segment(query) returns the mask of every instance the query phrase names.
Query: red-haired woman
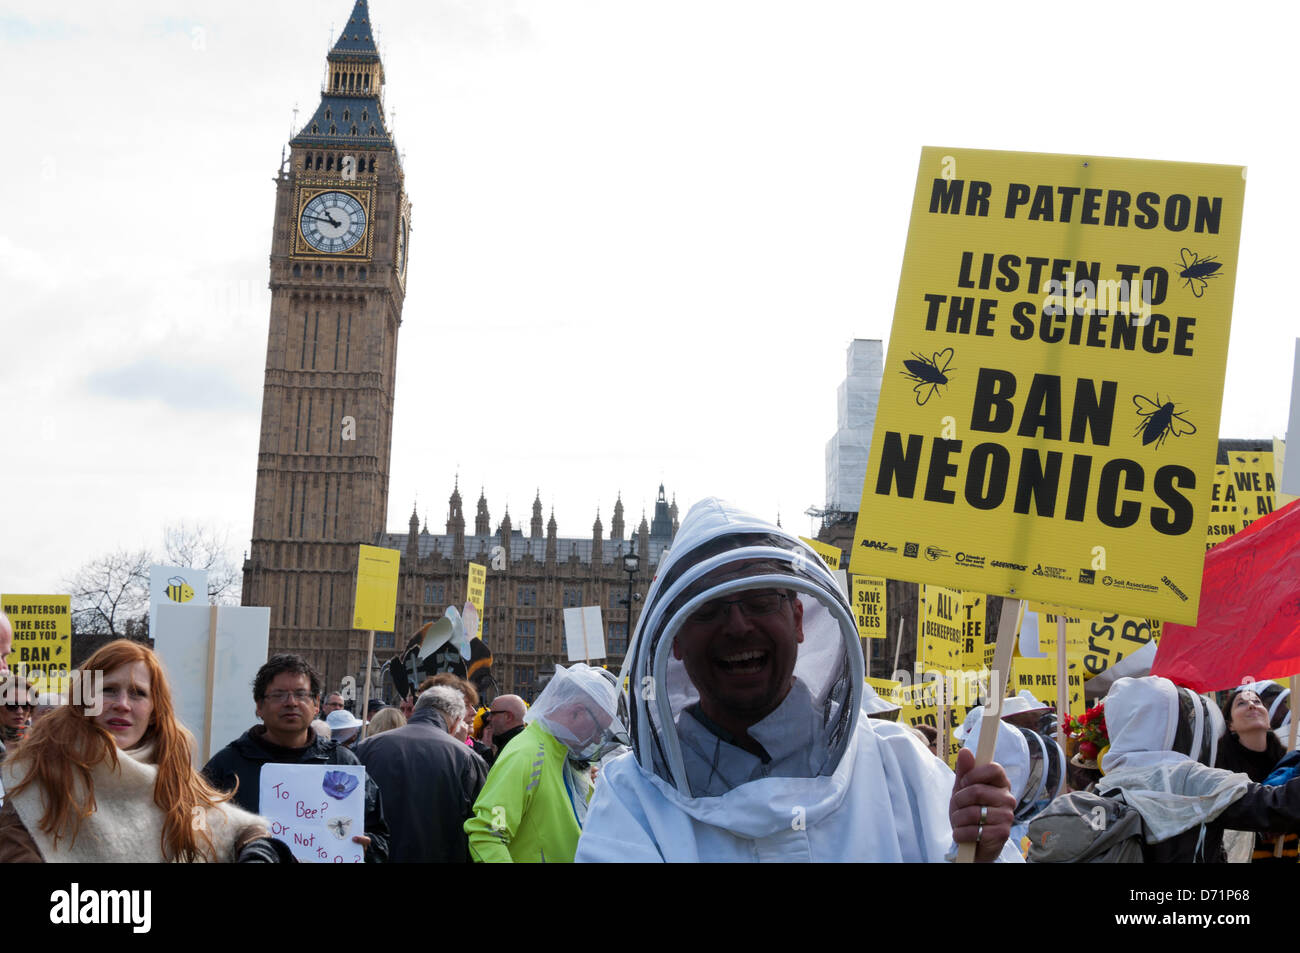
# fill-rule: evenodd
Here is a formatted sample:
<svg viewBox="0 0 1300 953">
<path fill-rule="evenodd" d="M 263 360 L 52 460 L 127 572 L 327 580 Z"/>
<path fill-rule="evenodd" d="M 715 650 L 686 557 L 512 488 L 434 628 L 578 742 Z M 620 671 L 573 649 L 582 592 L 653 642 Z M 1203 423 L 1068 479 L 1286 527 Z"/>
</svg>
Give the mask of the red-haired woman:
<svg viewBox="0 0 1300 953">
<path fill-rule="evenodd" d="M 228 803 L 230 796 L 211 787 L 191 765 L 192 738 L 176 719 L 166 679 L 155 653 L 138 643 L 122 640 L 104 646 L 83 663 L 82 672 L 103 672 L 102 695 L 78 705 L 63 705 L 41 719 L 3 763 L 4 806 L 0 811 L 0 862 L 181 862 L 243 860 L 289 860 L 285 847 L 266 838 L 265 821 Z"/>
</svg>

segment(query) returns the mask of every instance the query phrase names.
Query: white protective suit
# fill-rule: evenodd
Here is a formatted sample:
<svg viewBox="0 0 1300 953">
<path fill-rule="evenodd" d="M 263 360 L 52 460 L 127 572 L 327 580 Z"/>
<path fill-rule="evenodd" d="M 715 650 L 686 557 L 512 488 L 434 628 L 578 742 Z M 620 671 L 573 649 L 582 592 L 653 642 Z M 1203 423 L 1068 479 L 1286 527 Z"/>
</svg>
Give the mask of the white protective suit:
<svg viewBox="0 0 1300 953">
<path fill-rule="evenodd" d="M 863 656 L 850 607 L 816 552 L 786 532 L 713 498 L 692 507 L 649 591 L 619 683 L 628 685 L 631 753 L 607 765 L 596 787 L 576 856 L 576 861 L 939 861 L 951 845 L 948 805 L 955 775 L 904 726 L 867 717 L 861 709 Z M 704 603 L 752 589 L 795 590 L 803 608 L 803 642 L 798 648 L 793 688 L 776 709 L 747 730 L 769 755 L 766 761 L 723 740 L 727 732 L 706 726 L 694 707 L 699 695 L 673 651 L 673 641 L 684 621 Z M 1020 860 L 1018 852 L 1008 841 L 1002 859 Z"/>
</svg>

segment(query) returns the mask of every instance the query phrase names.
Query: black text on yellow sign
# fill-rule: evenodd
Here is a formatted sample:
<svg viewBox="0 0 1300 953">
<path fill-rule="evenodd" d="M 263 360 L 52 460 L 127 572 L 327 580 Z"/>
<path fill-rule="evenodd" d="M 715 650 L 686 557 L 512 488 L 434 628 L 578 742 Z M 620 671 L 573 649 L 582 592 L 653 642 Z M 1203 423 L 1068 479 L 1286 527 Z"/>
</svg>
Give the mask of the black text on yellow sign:
<svg viewBox="0 0 1300 953">
<path fill-rule="evenodd" d="M 1191 623 L 1196 621 L 1211 481 L 1206 462 L 1215 456 L 1244 188 L 1241 167 L 927 148 L 922 159 L 851 565 L 851 571 Z"/>
<path fill-rule="evenodd" d="M 886 638 L 886 624 L 887 612 L 885 580 L 879 577 L 853 576 L 851 582 L 853 609 L 860 638 Z"/>
<path fill-rule="evenodd" d="M 12 651 L 4 658 L 10 669 L 28 678 L 36 692 L 61 694 L 67 691 L 67 680 L 71 665 L 71 620 L 69 595 L 29 595 L 7 594 L 0 598 L 0 606 L 9 618 L 13 629 Z"/>
</svg>

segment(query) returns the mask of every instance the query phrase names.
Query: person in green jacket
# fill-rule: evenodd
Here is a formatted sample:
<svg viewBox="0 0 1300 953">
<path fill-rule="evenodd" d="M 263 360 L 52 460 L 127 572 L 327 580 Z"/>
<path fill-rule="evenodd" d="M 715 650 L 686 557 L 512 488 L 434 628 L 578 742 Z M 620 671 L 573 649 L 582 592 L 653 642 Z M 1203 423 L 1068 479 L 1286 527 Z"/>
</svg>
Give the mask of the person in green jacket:
<svg viewBox="0 0 1300 953">
<path fill-rule="evenodd" d="M 557 665 L 556 673 L 526 715 L 527 727 L 505 748 L 492 767 L 464 829 L 468 836 L 471 858 L 477 862 L 573 862 L 592 787 L 588 766 L 624 731 L 617 712 L 618 695 L 610 674 L 578 662 L 566 670 Z"/>
</svg>

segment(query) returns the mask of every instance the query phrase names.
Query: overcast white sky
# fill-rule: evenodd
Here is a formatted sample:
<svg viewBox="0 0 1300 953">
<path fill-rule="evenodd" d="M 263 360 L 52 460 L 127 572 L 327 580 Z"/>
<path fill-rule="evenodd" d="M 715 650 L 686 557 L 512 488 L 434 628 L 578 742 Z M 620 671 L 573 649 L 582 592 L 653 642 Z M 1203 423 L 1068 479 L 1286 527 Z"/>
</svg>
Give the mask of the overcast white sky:
<svg viewBox="0 0 1300 953">
<path fill-rule="evenodd" d="M 935 145 L 1242 164 L 1250 167 L 1221 435 L 1284 436 L 1296 321 L 1293 297 L 1296 247 L 1295 6 L 1191 3 L 1079 5 L 708 0 L 372 0 L 388 81 L 387 100 L 415 208 L 408 294 L 399 342 L 388 529 L 404 532 L 414 498 L 439 533 L 456 471 L 469 508 L 485 486 L 495 527 L 507 502 L 516 525 L 526 521 L 538 486 L 563 535 L 588 536 L 598 504 L 607 529 L 618 489 L 634 522 L 662 479 L 681 505 L 715 493 L 807 533 L 806 506 L 824 504 L 824 454 L 850 339 L 888 337 L 920 146 Z M 82 561 L 117 547 L 157 546 L 163 524 L 185 520 L 227 529 L 234 550 L 246 549 L 251 524 L 269 301 L 267 286 L 275 175 L 296 103 L 303 121 L 317 102 L 328 49 L 353 0 L 32 4 L 0 1 L 0 100 L 5 118 L 5 212 L 0 218 L 4 464 L 0 481 L 0 592 L 55 592 Z"/>
</svg>

